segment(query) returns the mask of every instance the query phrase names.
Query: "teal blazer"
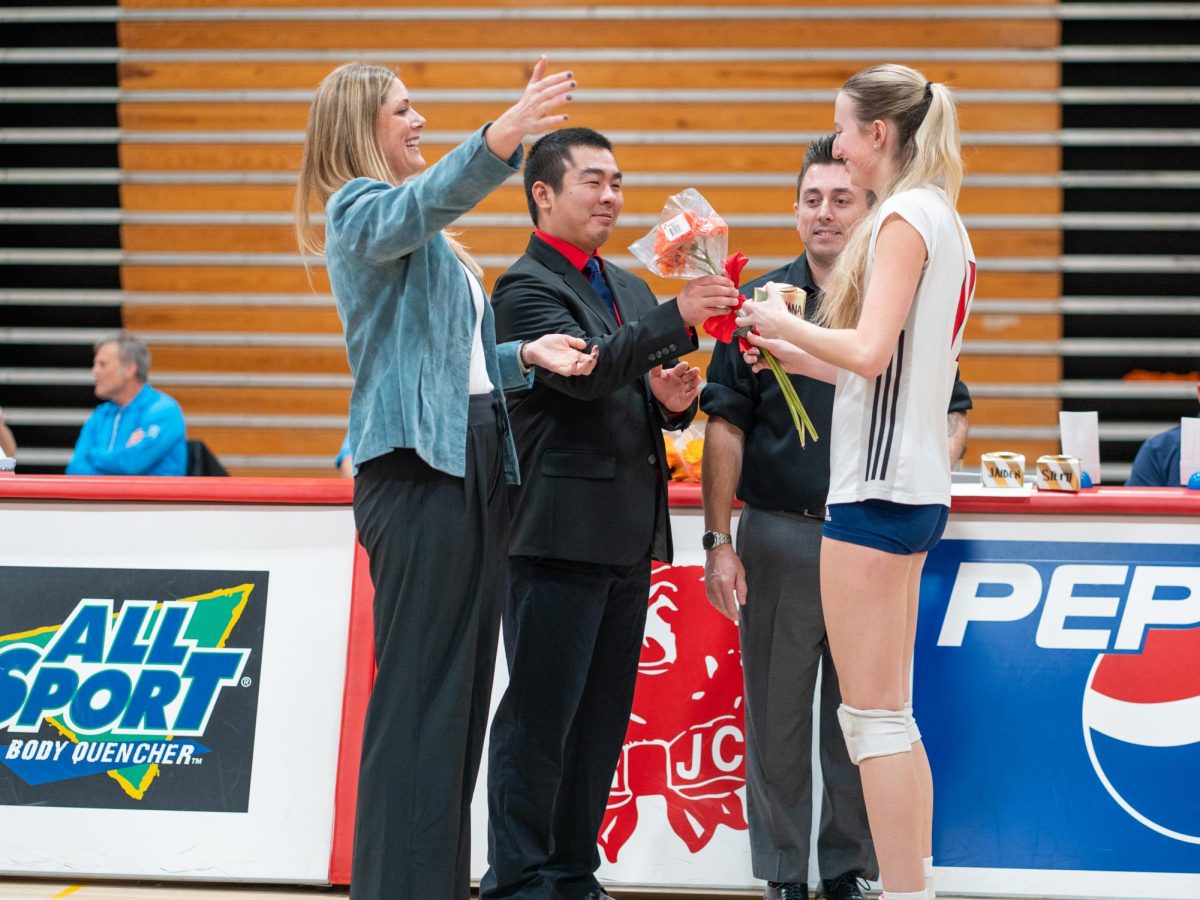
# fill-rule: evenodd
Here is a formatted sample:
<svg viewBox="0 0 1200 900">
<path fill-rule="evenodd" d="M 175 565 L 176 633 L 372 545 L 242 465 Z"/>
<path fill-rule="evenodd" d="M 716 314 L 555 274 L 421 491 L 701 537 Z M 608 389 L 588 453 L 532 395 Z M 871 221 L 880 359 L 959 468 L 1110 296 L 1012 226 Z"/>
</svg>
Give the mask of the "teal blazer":
<svg viewBox="0 0 1200 900">
<path fill-rule="evenodd" d="M 347 354 L 354 381 L 349 410 L 349 440 L 356 466 L 398 448 L 412 448 L 429 466 L 457 477 L 465 477 L 469 363 L 475 316 L 468 275 L 441 232 L 519 169 L 524 150 L 519 148 L 507 162 L 496 157 L 483 141 L 484 127 L 424 172 L 397 186 L 366 178 L 353 179 L 337 191 L 326 204 L 326 265 L 346 339 Z M 495 397 L 502 401 L 502 392 L 531 386 L 533 373 L 523 374 L 518 358 L 519 341 L 497 346 L 491 303 L 486 303 L 480 332 Z M 516 451 L 505 421 L 504 469 L 507 482 L 520 483 Z"/>
</svg>

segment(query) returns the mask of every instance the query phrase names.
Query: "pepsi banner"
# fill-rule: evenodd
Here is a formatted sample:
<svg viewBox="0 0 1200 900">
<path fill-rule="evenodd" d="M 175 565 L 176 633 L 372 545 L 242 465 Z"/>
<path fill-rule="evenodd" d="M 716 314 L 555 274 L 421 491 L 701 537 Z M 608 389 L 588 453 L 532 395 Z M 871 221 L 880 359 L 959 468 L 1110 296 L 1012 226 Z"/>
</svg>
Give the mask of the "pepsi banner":
<svg viewBox="0 0 1200 900">
<path fill-rule="evenodd" d="M 935 777 L 935 862 L 958 869 L 951 881 L 965 891 L 979 886 L 967 870 L 1039 870 L 1045 895 L 1089 892 L 1095 896 L 1200 896 L 1200 744 L 1200 525 L 1190 519 L 1097 521 L 1081 517 L 997 517 L 953 517 L 944 539 L 930 554 L 924 571 L 914 674 L 914 704 Z M 1122 878 L 1116 873 L 1156 873 L 1156 882 L 1140 876 Z M 1056 882 L 1053 872 L 1072 873 Z"/>
<path fill-rule="evenodd" d="M 249 800 L 268 581 L 266 572 L 239 572 L 0 566 L 0 805 L 246 812 Z"/>
</svg>

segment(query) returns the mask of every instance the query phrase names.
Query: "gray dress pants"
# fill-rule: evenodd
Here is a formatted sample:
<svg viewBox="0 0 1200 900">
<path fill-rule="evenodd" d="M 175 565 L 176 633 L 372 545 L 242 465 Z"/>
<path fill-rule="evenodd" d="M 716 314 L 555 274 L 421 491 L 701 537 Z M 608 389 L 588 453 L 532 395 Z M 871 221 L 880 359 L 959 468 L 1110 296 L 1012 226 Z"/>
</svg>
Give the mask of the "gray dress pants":
<svg viewBox="0 0 1200 900">
<path fill-rule="evenodd" d="M 856 871 L 873 880 L 878 872 L 857 768 L 850 761 L 836 715 L 841 696 L 826 637 L 819 590 L 819 553 L 823 522 L 818 517 L 745 507 L 738 523 L 737 551 L 746 569 L 748 604 L 742 608 L 740 635 L 745 684 L 746 760 L 748 811 L 753 873 L 758 878 L 778 882 L 807 882 L 812 818 L 812 704 L 819 667 L 821 671 L 819 757 L 824 788 L 817 845 L 819 875 L 825 879 Z"/>
</svg>

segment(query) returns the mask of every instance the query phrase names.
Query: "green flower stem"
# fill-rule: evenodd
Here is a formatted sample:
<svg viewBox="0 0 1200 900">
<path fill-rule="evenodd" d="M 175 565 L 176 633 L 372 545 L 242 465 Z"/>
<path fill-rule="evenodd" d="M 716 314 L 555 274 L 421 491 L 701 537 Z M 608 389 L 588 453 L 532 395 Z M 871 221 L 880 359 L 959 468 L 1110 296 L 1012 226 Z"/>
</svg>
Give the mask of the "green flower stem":
<svg viewBox="0 0 1200 900">
<path fill-rule="evenodd" d="M 813 441 L 820 440 L 812 422 L 798 396 L 790 379 L 780 364 L 769 351 L 760 347 L 761 356 L 768 365 L 775 377 L 778 383 L 798 434 L 802 449 L 806 443 L 806 432 L 811 434 Z"/>
<path fill-rule="evenodd" d="M 820 439 L 811 420 L 798 396 L 790 379 L 779 363 L 768 350 L 760 347 L 761 356 L 768 364 L 778 383 L 799 437 L 802 448 L 806 445 L 806 435 L 810 434 L 814 441 Z M 698 253 L 688 255 L 693 259 L 703 264 L 713 274 L 724 274 L 724 269 L 708 256 L 698 242 L 692 246 Z"/>
</svg>

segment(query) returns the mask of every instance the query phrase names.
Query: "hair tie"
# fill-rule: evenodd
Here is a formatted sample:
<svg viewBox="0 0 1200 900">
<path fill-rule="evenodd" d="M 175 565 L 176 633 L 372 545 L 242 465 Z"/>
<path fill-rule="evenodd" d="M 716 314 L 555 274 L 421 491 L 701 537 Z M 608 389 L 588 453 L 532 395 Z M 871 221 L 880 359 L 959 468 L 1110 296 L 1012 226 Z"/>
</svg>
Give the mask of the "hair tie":
<svg viewBox="0 0 1200 900">
<path fill-rule="evenodd" d="M 924 89 L 924 95 L 927 99 L 932 97 L 932 82 L 926 81 Z"/>
</svg>

